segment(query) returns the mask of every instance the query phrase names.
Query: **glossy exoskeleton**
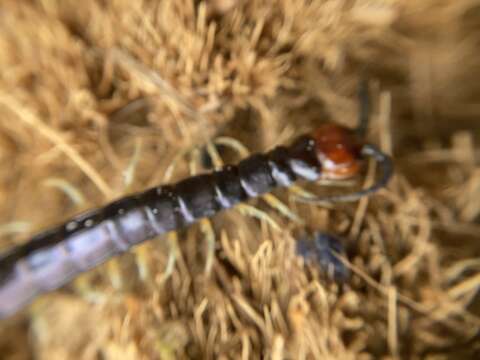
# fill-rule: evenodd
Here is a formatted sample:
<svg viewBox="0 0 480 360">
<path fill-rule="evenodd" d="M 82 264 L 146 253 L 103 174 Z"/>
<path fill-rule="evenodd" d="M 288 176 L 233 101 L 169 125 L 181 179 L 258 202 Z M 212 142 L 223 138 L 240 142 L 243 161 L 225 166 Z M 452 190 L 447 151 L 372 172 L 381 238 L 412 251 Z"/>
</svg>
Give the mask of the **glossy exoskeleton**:
<svg viewBox="0 0 480 360">
<path fill-rule="evenodd" d="M 356 132 L 334 124 L 325 124 L 310 134 L 299 137 L 289 146 L 279 146 L 264 154 L 255 154 L 241 161 L 235 166 L 226 166 L 221 170 L 188 178 L 172 185 L 164 185 L 149 189 L 144 192 L 126 197 L 98 209 L 79 215 L 56 227 L 36 235 L 32 239 L 0 256 L 0 317 L 5 317 L 14 313 L 39 294 L 59 288 L 80 273 L 90 269 L 117 254 L 123 253 L 133 246 L 164 233 L 186 227 L 201 218 L 210 217 L 222 210 L 230 208 L 236 204 L 271 191 L 277 187 L 287 187 L 297 180 L 315 181 L 319 179 L 347 179 L 359 174 L 364 157 L 374 157 L 383 169 L 383 175 L 373 187 L 353 194 L 337 196 L 326 199 L 332 201 L 350 201 L 373 192 L 384 186 L 393 172 L 389 158 L 374 147 L 363 143 Z M 308 198 L 301 201 L 315 202 L 315 199 Z"/>
</svg>

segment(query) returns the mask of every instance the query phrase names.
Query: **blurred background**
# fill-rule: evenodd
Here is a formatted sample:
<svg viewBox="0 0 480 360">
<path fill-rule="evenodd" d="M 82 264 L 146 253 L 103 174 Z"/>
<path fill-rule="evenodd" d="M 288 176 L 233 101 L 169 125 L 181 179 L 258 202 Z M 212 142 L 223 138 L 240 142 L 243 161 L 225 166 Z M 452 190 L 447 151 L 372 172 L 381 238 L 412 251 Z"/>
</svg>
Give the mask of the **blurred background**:
<svg viewBox="0 0 480 360">
<path fill-rule="evenodd" d="M 286 188 L 273 194 L 303 221 L 293 221 L 261 199 L 247 203 L 265 217 L 234 209 L 212 218 L 212 233 L 199 225 L 149 242 L 85 274 L 61 290 L 42 297 L 26 310 L 0 324 L 0 355 L 6 359 L 272 358 L 277 359 L 472 359 L 479 355 L 480 308 L 477 296 L 480 279 L 480 7 L 479 1 L 337 0 L 314 1 L 298 0 L 162 0 L 84 0 L 2 0 L 0 10 L 0 251 L 25 242 L 30 236 L 77 213 L 131 193 L 209 170 L 216 162 L 234 163 L 250 152 L 266 151 L 328 121 L 355 128 L 359 111 L 358 90 L 361 80 L 369 81 L 372 114 L 367 139 L 394 157 L 396 175 L 385 191 L 358 203 L 322 207 L 295 203 Z M 341 237 L 352 276 L 343 286 L 322 275 L 317 266 L 305 263 L 295 252 L 295 240 L 308 230 L 333 232 Z M 209 235 L 217 241 L 213 258 L 208 250 Z M 219 158 L 211 159 L 213 143 Z"/>
</svg>

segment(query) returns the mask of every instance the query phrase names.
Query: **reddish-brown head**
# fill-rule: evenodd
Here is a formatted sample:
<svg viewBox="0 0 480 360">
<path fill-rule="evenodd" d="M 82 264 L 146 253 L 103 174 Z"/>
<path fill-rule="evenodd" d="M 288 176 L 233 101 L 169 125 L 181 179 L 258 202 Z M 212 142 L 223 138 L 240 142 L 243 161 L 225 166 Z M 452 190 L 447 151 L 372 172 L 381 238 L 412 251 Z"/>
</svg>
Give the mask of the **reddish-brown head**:
<svg viewBox="0 0 480 360">
<path fill-rule="evenodd" d="M 352 130 L 333 124 L 325 124 L 317 129 L 313 134 L 315 142 L 315 147 L 317 156 L 322 166 L 322 178 L 329 179 L 345 179 L 350 178 L 358 174 L 360 170 L 362 142 L 358 138 Z"/>
</svg>

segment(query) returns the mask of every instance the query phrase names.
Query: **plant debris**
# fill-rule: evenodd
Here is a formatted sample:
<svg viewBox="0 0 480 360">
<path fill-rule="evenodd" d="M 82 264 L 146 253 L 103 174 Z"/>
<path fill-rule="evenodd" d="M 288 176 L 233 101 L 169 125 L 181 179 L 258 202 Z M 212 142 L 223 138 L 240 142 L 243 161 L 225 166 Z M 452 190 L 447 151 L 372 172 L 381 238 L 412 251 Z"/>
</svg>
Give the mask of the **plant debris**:
<svg viewBox="0 0 480 360">
<path fill-rule="evenodd" d="M 396 175 L 386 190 L 366 200 L 325 208 L 295 202 L 286 188 L 274 192 L 289 208 L 283 215 L 260 199 L 219 215 L 212 220 L 215 237 L 215 258 L 207 258 L 209 244 L 201 224 L 149 242 L 83 275 L 62 290 L 41 297 L 24 312 L 0 324 L 0 354 L 9 359 L 37 359 L 240 358 L 419 359 L 474 358 L 479 355 L 480 303 L 477 296 L 480 283 L 480 53 L 480 9 L 474 0 L 461 0 L 453 2 L 390 0 L 359 1 L 219 0 L 110 1 L 36 0 L 27 1 L 3 0 L 0 9 L 0 246 L 3 250 L 27 240 L 32 234 L 62 221 L 78 212 L 160 183 L 174 181 L 202 171 L 202 151 L 213 148 L 212 164 L 238 161 L 248 151 L 266 151 L 327 120 L 354 127 L 358 119 L 357 87 L 365 78 L 371 87 L 373 115 L 367 139 L 394 157 Z M 342 260 L 349 269 L 351 279 L 339 288 L 307 268 L 296 254 L 294 232 L 306 227 L 343 236 L 346 253 Z M 211 147 L 217 138 L 223 147 Z"/>
</svg>

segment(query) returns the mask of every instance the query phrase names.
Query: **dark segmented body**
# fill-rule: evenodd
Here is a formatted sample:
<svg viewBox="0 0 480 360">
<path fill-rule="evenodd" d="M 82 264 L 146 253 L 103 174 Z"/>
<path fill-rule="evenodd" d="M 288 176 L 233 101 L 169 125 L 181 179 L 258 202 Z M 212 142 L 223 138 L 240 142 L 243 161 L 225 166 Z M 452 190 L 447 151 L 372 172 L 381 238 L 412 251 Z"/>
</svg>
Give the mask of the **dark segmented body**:
<svg viewBox="0 0 480 360">
<path fill-rule="evenodd" d="M 350 275 L 350 272 L 346 265 L 341 261 L 337 255 L 345 255 L 344 248 L 340 239 L 336 236 L 332 234 L 320 232 L 316 232 L 310 237 L 304 237 L 298 240 L 296 248 L 298 254 L 304 258 L 307 262 L 315 264 L 319 266 L 321 271 L 334 280 L 339 283 L 347 281 Z"/>
<path fill-rule="evenodd" d="M 141 193 L 121 199 L 102 208 L 84 213 L 59 226 L 38 235 L 25 244 L 0 257 L 0 317 L 5 317 L 14 313 L 39 294 L 58 288 L 80 273 L 92 268 L 116 254 L 124 252 L 133 246 L 161 234 L 184 227 L 201 218 L 209 217 L 222 210 L 227 209 L 242 201 L 268 192 L 278 186 L 288 186 L 298 179 L 316 180 L 321 174 L 321 163 L 318 158 L 315 140 L 311 137 L 305 136 L 300 138 L 289 147 L 278 147 L 265 154 L 257 154 L 243 160 L 236 166 L 228 166 L 218 171 L 185 179 L 175 184 L 153 188 Z"/>
<path fill-rule="evenodd" d="M 153 188 L 141 193 L 123 198 L 102 208 L 84 213 L 57 227 L 39 234 L 26 243 L 0 256 L 0 318 L 13 314 L 37 295 L 47 291 L 57 289 L 78 274 L 92 268 L 116 254 L 124 252 L 133 246 L 161 234 L 187 226 L 200 218 L 209 217 L 240 202 L 269 192 L 276 187 L 287 187 L 297 180 L 314 181 L 321 177 L 329 180 L 350 178 L 358 174 L 362 157 L 373 157 L 383 170 L 383 176 L 373 187 L 351 194 L 329 197 L 335 201 L 352 201 L 377 191 L 387 183 L 392 173 L 392 166 L 390 158 L 371 145 L 362 143 L 354 131 L 332 124 L 326 124 L 308 136 L 299 137 L 290 147 L 278 147 L 265 154 L 257 154 L 243 160 L 236 166 L 228 166 L 213 173 L 191 177 L 174 184 Z M 316 198 L 308 198 L 301 201 L 316 203 L 324 200 Z"/>
</svg>

